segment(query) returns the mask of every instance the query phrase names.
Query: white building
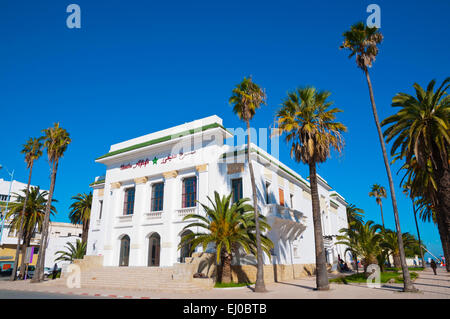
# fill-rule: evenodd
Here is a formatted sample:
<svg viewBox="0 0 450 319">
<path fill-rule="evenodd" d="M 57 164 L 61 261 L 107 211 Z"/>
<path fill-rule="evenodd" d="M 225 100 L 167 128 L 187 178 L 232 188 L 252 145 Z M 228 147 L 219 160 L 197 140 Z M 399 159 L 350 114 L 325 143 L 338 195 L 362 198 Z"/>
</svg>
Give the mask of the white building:
<svg viewBox="0 0 450 319">
<path fill-rule="evenodd" d="M 75 245 L 77 239 L 81 239 L 82 228 L 81 225 L 74 225 L 70 223 L 50 222 L 49 229 L 49 233 L 44 266 L 52 268 L 57 257 L 56 252 L 62 250 L 67 250 L 66 245 L 69 242 Z M 16 246 L 17 248 L 17 232 L 11 229 L 11 219 L 5 221 L 1 231 L 0 254 L 0 270 L 6 270 L 14 264 Z M 0 198 L 2 213 L 5 214 L 3 210 L 5 207 L 11 182 L 0 179 Z M 22 191 L 26 189 L 28 184 L 13 180 L 11 187 L 11 197 L 10 202 L 15 202 L 17 199 L 14 194 L 25 195 Z M 34 256 L 31 265 L 35 265 L 39 251 L 41 235 L 37 230 L 33 236 L 30 244 L 34 249 Z M 57 261 L 59 267 L 69 262 Z M 41 192 L 46 191 L 41 189 Z M 31 185 L 30 188 L 35 186 Z"/>
<path fill-rule="evenodd" d="M 213 198 L 214 190 L 224 196 L 232 191 L 235 196 L 252 198 L 249 169 L 244 156 L 246 145 L 235 147 L 225 144 L 224 140 L 233 136 L 222 125 L 222 119 L 214 115 L 202 119 L 112 145 L 108 153 L 100 157 L 95 161 L 106 166 L 106 175 L 98 178 L 92 183 L 93 197 L 87 255 L 103 256 L 103 266 L 170 266 L 183 261 L 188 255 L 185 249 L 178 250 L 183 228 L 192 221 L 181 221 L 186 214 L 203 212 L 196 201 L 208 204 L 207 196 Z M 274 243 L 272 261 L 265 255 L 264 259 L 266 264 L 274 263 L 287 265 L 315 263 L 311 196 L 309 182 L 265 151 L 251 143 L 251 159 L 253 163 L 260 211 L 266 216 L 272 228 L 268 235 Z M 344 258 L 345 247 L 333 245 L 340 228 L 347 227 L 346 200 L 331 188 L 324 179 L 320 178 L 318 184 L 325 246 L 329 263 L 336 261 L 339 255 Z M 234 264 L 255 264 L 255 257 L 238 256 L 233 260 Z"/>
</svg>

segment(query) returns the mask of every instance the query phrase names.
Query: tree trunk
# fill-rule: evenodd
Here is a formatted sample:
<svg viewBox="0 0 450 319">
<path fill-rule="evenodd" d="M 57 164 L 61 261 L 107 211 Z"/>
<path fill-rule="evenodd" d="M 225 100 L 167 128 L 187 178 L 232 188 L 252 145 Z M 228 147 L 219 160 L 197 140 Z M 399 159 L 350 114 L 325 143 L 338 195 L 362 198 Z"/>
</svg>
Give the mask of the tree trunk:
<svg viewBox="0 0 450 319">
<path fill-rule="evenodd" d="M 87 244 L 89 228 L 89 219 L 88 221 L 84 221 L 82 227 L 82 243 L 83 243 Z"/>
<path fill-rule="evenodd" d="M 446 226 L 444 221 L 444 217 L 439 214 L 439 212 L 436 212 L 436 218 L 438 229 L 440 236 L 442 246 L 445 259 L 446 259 L 446 267 L 447 271 L 448 271 L 450 251 L 449 238 L 449 237 Z"/>
<path fill-rule="evenodd" d="M 27 232 L 28 233 L 24 235 L 24 237 L 21 254 L 22 254 L 22 258 L 20 268 L 20 272 L 19 277 L 22 279 L 24 279 L 25 271 L 25 267 L 26 259 L 25 261 L 26 254 L 26 250 L 30 245 L 32 234 Z"/>
<path fill-rule="evenodd" d="M 401 268 L 401 262 L 400 255 L 398 254 L 393 254 L 394 267 L 399 268 Z"/>
<path fill-rule="evenodd" d="M 373 91 L 372 86 L 367 68 L 364 71 L 368 85 L 372 107 L 372 110 L 378 134 L 380 142 L 385 166 L 388 177 L 390 190 L 395 222 L 397 234 L 397 238 L 400 256 L 402 270 L 404 281 L 404 292 L 411 292 L 417 290 L 412 283 L 406 261 L 399 219 L 396 199 L 394 185 L 393 181 L 390 167 L 387 154 L 384 140 L 380 124 L 374 99 Z"/>
<path fill-rule="evenodd" d="M 223 254 L 222 263 L 222 269 L 221 282 L 224 283 L 230 283 L 232 282 L 232 278 L 231 263 L 232 256 L 226 252 Z"/>
<path fill-rule="evenodd" d="M 31 162 L 29 173 L 29 176 L 26 190 L 26 194 L 25 199 L 20 217 L 20 226 L 18 236 L 16 251 L 15 256 L 15 261 L 13 266 L 13 270 L 10 279 L 12 281 L 16 280 L 17 267 L 19 260 L 20 246 L 20 242 L 23 236 L 23 232 L 25 215 L 26 207 L 29 194 L 29 190 L 31 182 L 32 170 L 33 166 L 33 162 Z M 22 266 L 21 271 L 22 273 L 23 268 Z"/>
<path fill-rule="evenodd" d="M 414 216 L 416 228 L 418 236 L 419 245 L 421 257 L 422 267 L 426 268 L 425 267 L 425 264 L 423 250 L 421 242 L 421 239 L 418 225 L 417 218 L 416 206 L 415 205 L 414 199 L 412 199 L 413 209 Z"/>
<path fill-rule="evenodd" d="M 320 204 L 319 199 L 317 180 L 316 169 L 316 163 L 309 163 L 310 179 L 310 183 L 312 202 L 313 222 L 314 230 L 315 248 L 316 270 L 316 280 L 317 290 L 329 290 L 328 272 L 327 271 L 326 260 L 321 222 Z"/>
<path fill-rule="evenodd" d="M 261 242 L 259 222 L 259 218 L 257 198 L 256 188 L 253 167 L 250 157 L 251 150 L 250 145 L 251 138 L 250 133 L 250 124 L 248 120 L 246 121 L 247 125 L 247 151 L 246 156 L 249 167 L 252 189 L 254 212 L 256 232 L 255 234 L 256 236 L 257 260 L 257 273 L 255 285 L 255 292 L 266 292 L 264 280 L 263 265 L 263 259 L 261 246 Z"/>
<path fill-rule="evenodd" d="M 382 203 L 380 201 L 380 207 L 381 215 L 383 230 L 385 230 L 384 216 L 383 215 Z"/>
<path fill-rule="evenodd" d="M 450 272 L 449 256 L 450 242 L 450 170 L 444 167 L 439 177 L 438 182 L 438 213 L 441 217 L 441 221 L 446 240 L 444 254 L 446 261 L 445 263 L 447 272 Z"/>
<path fill-rule="evenodd" d="M 51 208 L 52 198 L 54 192 L 58 162 L 54 161 L 52 164 L 52 168 L 51 181 L 49 193 L 46 208 L 40 243 L 40 250 L 38 255 L 38 259 L 36 267 L 34 276 L 31 282 L 40 282 L 44 280 L 44 272 L 45 254 L 48 236 L 49 221 Z"/>
</svg>

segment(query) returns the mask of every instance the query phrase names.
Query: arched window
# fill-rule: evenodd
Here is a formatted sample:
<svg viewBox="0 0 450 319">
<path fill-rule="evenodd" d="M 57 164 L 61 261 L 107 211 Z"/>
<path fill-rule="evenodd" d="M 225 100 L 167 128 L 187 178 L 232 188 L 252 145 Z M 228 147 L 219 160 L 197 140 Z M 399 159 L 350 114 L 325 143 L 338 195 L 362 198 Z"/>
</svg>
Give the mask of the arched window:
<svg viewBox="0 0 450 319">
<path fill-rule="evenodd" d="M 154 233 L 149 237 L 148 256 L 148 266 L 158 267 L 160 264 L 160 238 L 159 234 L 155 233 Z"/>
<path fill-rule="evenodd" d="M 120 251 L 119 266 L 128 266 L 129 264 L 130 243 L 130 239 L 128 235 L 124 235 L 121 240 Z"/>
</svg>

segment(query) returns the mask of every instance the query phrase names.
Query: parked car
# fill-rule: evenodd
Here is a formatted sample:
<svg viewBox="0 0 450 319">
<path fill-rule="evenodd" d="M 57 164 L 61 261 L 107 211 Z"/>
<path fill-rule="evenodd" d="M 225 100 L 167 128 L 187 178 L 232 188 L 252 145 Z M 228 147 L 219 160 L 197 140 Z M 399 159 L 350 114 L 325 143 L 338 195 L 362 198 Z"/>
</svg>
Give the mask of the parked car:
<svg viewBox="0 0 450 319">
<path fill-rule="evenodd" d="M 49 267 L 44 267 L 44 276 L 50 276 L 52 274 L 53 270 Z"/>
</svg>

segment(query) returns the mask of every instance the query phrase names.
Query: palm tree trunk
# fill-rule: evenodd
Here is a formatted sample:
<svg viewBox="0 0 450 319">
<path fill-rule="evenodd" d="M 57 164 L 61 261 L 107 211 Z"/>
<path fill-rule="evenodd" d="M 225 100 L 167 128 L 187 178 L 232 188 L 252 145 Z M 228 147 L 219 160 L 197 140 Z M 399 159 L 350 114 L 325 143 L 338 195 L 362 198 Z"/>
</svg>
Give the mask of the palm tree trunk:
<svg viewBox="0 0 450 319">
<path fill-rule="evenodd" d="M 52 198 L 54 191 L 56 179 L 56 175 L 58 166 L 57 160 L 52 162 L 52 168 L 51 181 L 49 193 L 46 208 L 40 243 L 40 249 L 34 277 L 33 276 L 32 282 L 40 282 L 44 280 L 44 274 L 45 252 L 47 243 L 49 223 L 50 213 L 51 208 Z"/>
<path fill-rule="evenodd" d="M 443 250 L 444 256 L 446 260 L 446 270 L 449 271 L 449 262 L 450 252 L 449 237 L 444 220 L 443 221 L 444 217 L 438 212 L 436 212 L 436 220 Z"/>
<path fill-rule="evenodd" d="M 316 269 L 316 280 L 317 290 L 329 290 L 328 271 L 327 273 L 325 250 L 324 248 L 323 237 L 321 222 L 320 204 L 319 200 L 317 179 L 316 170 L 316 163 L 309 163 L 310 178 L 310 182 L 312 202 L 313 221 L 314 231 L 315 247 Z"/>
<path fill-rule="evenodd" d="M 89 228 L 89 220 L 85 221 L 83 221 L 82 232 L 82 242 L 83 244 L 87 244 Z"/>
<path fill-rule="evenodd" d="M 221 282 L 224 283 L 231 283 L 232 281 L 231 262 L 231 254 L 228 254 L 226 251 L 223 255 L 222 262 L 222 271 Z"/>
<path fill-rule="evenodd" d="M 383 215 L 382 202 L 380 202 L 380 207 L 382 222 L 383 230 L 385 230 L 384 217 Z"/>
<path fill-rule="evenodd" d="M 422 267 L 426 268 L 425 267 L 425 264 L 423 250 L 421 242 L 421 239 L 418 225 L 417 218 L 416 206 L 415 205 L 414 199 L 412 199 L 413 208 L 415 223 L 418 236 L 419 246 L 421 255 Z"/>
<path fill-rule="evenodd" d="M 25 261 L 26 254 L 26 250 L 29 245 L 30 245 L 32 233 L 30 233 L 26 232 L 28 233 L 24 235 L 23 245 L 22 246 L 22 250 L 21 255 L 22 253 L 22 258 L 20 268 L 20 272 L 19 277 L 23 279 L 24 279 L 25 271 L 25 267 L 26 259 Z"/>
<path fill-rule="evenodd" d="M 13 266 L 13 270 L 10 279 L 12 281 L 16 280 L 17 267 L 19 260 L 20 246 L 20 242 L 23 236 L 23 231 L 25 215 L 26 207 L 28 199 L 29 194 L 29 190 L 31 182 L 32 170 L 33 166 L 33 162 L 31 162 L 29 173 L 29 175 L 26 192 L 25 201 L 24 201 L 22 210 L 20 218 L 20 226 L 18 236 L 16 251 L 15 256 L 15 261 Z M 20 268 L 23 270 L 23 267 Z"/>
<path fill-rule="evenodd" d="M 397 234 L 397 238 L 399 249 L 402 270 L 404 281 L 404 292 L 411 292 L 416 290 L 411 280 L 408 268 L 406 263 L 406 259 L 404 249 L 401 232 L 396 199 L 394 186 L 391 172 L 387 154 L 384 140 L 380 124 L 374 99 L 373 91 L 372 86 L 367 68 L 364 71 L 368 85 L 372 107 L 373 114 L 375 121 L 380 142 L 385 166 L 388 177 L 392 203 Z"/>
<path fill-rule="evenodd" d="M 438 213 L 441 217 L 441 222 L 443 225 L 446 241 L 445 245 L 447 250 L 444 250 L 444 255 L 446 259 L 446 268 L 447 272 L 450 272 L 449 256 L 450 244 L 450 170 L 443 165 L 449 165 L 448 164 L 441 165 L 439 166 L 444 166 L 438 180 L 438 188 L 439 186 L 438 195 L 438 205 L 439 209 Z"/>
<path fill-rule="evenodd" d="M 247 151 L 246 156 L 249 167 L 252 189 L 254 212 L 255 220 L 256 234 L 257 262 L 257 273 L 255 285 L 255 292 L 266 292 L 264 280 L 263 265 L 263 259 L 261 246 L 261 242 L 259 222 L 259 216 L 258 209 L 256 188 L 253 167 L 250 157 L 251 150 L 250 145 L 251 138 L 250 131 L 250 124 L 248 120 L 246 121 L 247 125 Z"/>
</svg>

